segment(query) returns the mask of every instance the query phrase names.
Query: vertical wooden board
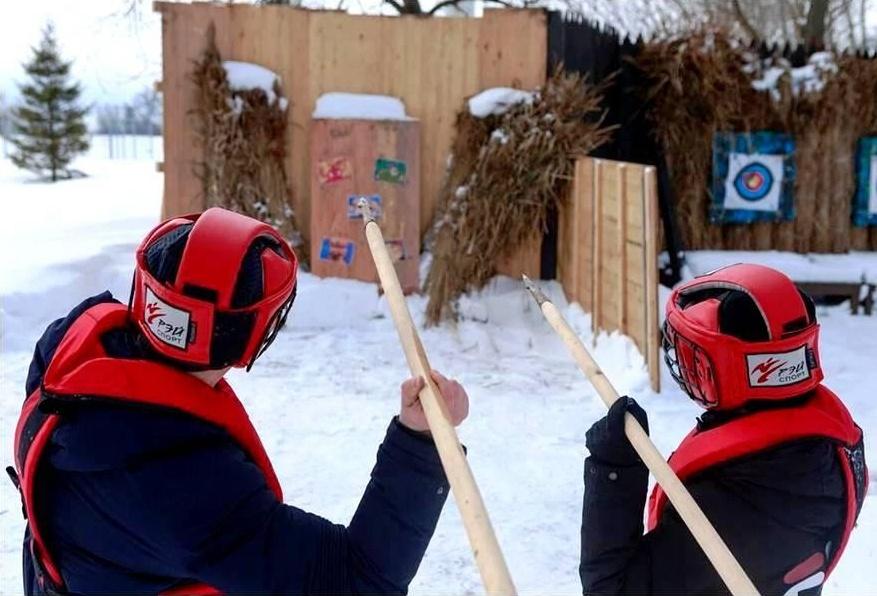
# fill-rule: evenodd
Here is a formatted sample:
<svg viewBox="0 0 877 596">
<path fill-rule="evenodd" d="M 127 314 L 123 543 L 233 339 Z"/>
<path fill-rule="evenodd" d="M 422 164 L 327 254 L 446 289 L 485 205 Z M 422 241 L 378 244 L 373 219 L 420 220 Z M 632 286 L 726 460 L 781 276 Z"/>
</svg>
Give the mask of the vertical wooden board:
<svg viewBox="0 0 877 596">
<path fill-rule="evenodd" d="M 644 285 L 631 281 L 628 285 L 628 299 L 631 304 L 639 307 L 630 309 L 628 319 L 628 330 L 624 333 L 629 336 L 634 342 L 646 361 L 649 366 L 648 352 L 649 346 L 648 337 L 646 331 L 646 324 L 644 319 L 645 309 L 643 306 L 646 300 L 646 294 Z M 638 252 L 640 257 L 643 252 Z"/>
<path fill-rule="evenodd" d="M 177 63 L 170 60 L 162 60 L 162 91 L 163 113 L 162 117 L 163 143 L 163 154 L 165 160 L 172 159 L 177 155 L 178 139 L 182 130 L 178 117 L 180 110 L 177 104 L 180 96 L 179 88 L 180 80 L 175 71 Z M 162 56 L 169 56 L 174 55 L 177 38 L 173 34 L 173 28 L 171 22 L 175 17 L 173 12 L 167 7 L 156 5 L 155 9 L 161 13 L 162 33 Z M 166 219 L 175 214 L 176 207 L 171 199 L 176 188 L 178 168 L 169 168 L 163 174 L 163 197 L 161 211 L 161 218 Z"/>
<path fill-rule="evenodd" d="M 596 214 L 596 192 L 598 172 L 597 160 L 590 158 L 584 158 L 579 161 L 582 165 L 580 172 L 582 176 L 580 206 L 576 223 L 576 240 L 579 257 L 579 289 L 580 303 L 583 309 L 592 313 L 592 326 L 595 320 L 597 304 L 595 279 L 597 275 L 597 269 L 596 265 L 598 256 L 597 244 L 598 238 L 598 230 Z"/>
<path fill-rule="evenodd" d="M 659 226 L 658 211 L 657 177 L 655 168 L 649 167 L 645 169 L 644 196 L 645 264 L 646 270 L 645 283 L 647 308 L 646 315 L 647 348 L 646 355 L 652 388 L 655 392 L 660 391 L 660 346 L 658 308 L 658 256 L 657 231 Z"/>
<path fill-rule="evenodd" d="M 619 185 L 619 162 L 601 161 L 600 183 L 598 188 L 600 207 L 599 213 L 600 241 L 600 254 L 597 265 L 600 271 L 599 301 L 600 305 L 597 323 L 599 328 L 608 331 L 620 329 L 618 324 L 620 307 L 619 301 L 621 281 L 620 275 L 622 254 L 619 248 L 620 231 L 618 217 L 618 207 L 622 202 L 620 195 L 621 189 Z"/>
<path fill-rule="evenodd" d="M 516 85 L 526 89 L 531 89 L 542 85 L 546 79 L 547 57 L 547 17 L 543 11 L 512 10 L 487 10 L 480 21 L 479 42 L 479 59 L 480 81 L 482 88 Z M 508 43 L 512 40 L 516 43 Z"/>
<path fill-rule="evenodd" d="M 644 173 L 645 167 L 639 164 L 627 163 L 625 169 L 625 218 L 624 234 L 626 239 L 642 243 L 643 211 Z"/>
<path fill-rule="evenodd" d="M 207 34 L 210 24 L 222 19 L 207 7 L 199 7 L 200 11 L 180 11 L 177 23 L 177 34 L 180 38 L 176 56 L 181 68 L 178 76 L 182 77 L 179 102 L 183 134 L 180 140 L 179 154 L 174 164 L 178 169 L 177 176 L 179 181 L 175 197 L 180 213 L 188 213 L 202 210 L 204 206 L 204 195 L 202 185 L 195 175 L 196 166 L 202 161 L 202 152 L 194 131 L 197 122 L 193 113 L 196 106 L 196 87 L 191 78 L 194 62 L 200 59 L 207 43 Z M 216 24 L 218 30 L 222 25 Z M 220 41 L 219 35 L 216 42 Z"/>
<path fill-rule="evenodd" d="M 565 203 L 561 206 L 558 216 L 557 275 L 563 288 L 568 302 L 582 302 L 578 292 L 580 271 L 578 260 L 579 256 L 576 229 L 576 219 L 580 210 L 580 198 L 583 191 L 582 187 L 584 181 L 581 172 L 584 160 L 577 160 L 574 166 L 573 177 Z"/>
<path fill-rule="evenodd" d="M 204 4 L 195 6 L 166 3 L 161 5 L 163 27 L 163 89 L 165 165 L 165 191 L 162 210 L 163 218 L 203 210 L 204 198 L 200 183 L 195 174 L 195 166 L 201 159 L 201 151 L 194 133 L 194 118 L 191 111 L 195 108 L 196 90 L 191 74 L 194 61 L 198 60 L 206 47 L 207 40 L 206 33 L 211 23 L 215 25 L 217 45 L 222 52 L 228 26 L 228 11 Z"/>
<path fill-rule="evenodd" d="M 644 268 L 645 260 L 645 245 L 628 240 L 625 258 L 626 264 L 626 270 L 625 285 L 627 289 L 625 298 L 626 302 L 626 323 L 624 329 L 625 334 L 632 338 L 647 361 L 648 347 L 648 331 L 646 325 L 646 313 L 647 309 L 645 287 L 646 273 Z M 642 209 L 642 194 L 639 208 Z"/>
<path fill-rule="evenodd" d="M 278 72 L 282 78 L 283 89 L 288 101 L 286 140 L 287 154 L 286 170 L 290 186 L 292 207 L 305 243 L 310 241 L 310 175 L 311 170 L 309 144 L 309 130 L 313 108 L 309 101 L 308 68 L 308 30 L 309 12 L 300 10 L 288 9 L 279 11 L 278 18 L 280 25 L 279 40 L 285 40 L 285 43 L 277 43 L 279 67 Z"/>
<path fill-rule="evenodd" d="M 413 121 L 405 122 L 350 120 L 315 120 L 311 125 L 312 153 L 311 195 L 312 199 L 311 238 L 312 270 L 316 275 L 357 279 L 372 282 L 377 281 L 376 271 L 363 231 L 362 221 L 355 209 L 351 211 L 349 197 L 378 196 L 382 213 L 379 222 L 397 267 L 403 289 L 409 292 L 417 289 L 419 266 L 419 179 L 417 171 L 419 164 L 419 124 Z M 375 179 L 375 167 L 378 159 L 404 160 L 408 169 L 403 183 L 386 182 Z M 344 165 L 338 167 L 348 175 L 335 181 L 327 181 L 320 166 L 341 159 Z M 334 249 L 327 252 L 325 244 L 327 240 Z"/>
<path fill-rule="evenodd" d="M 604 256 L 603 244 L 604 222 L 602 211 L 603 190 L 602 190 L 604 174 L 603 160 L 594 159 L 592 207 L 591 205 L 591 217 L 594 236 L 593 235 L 591 262 L 592 266 L 592 329 L 595 339 L 597 333 L 601 327 L 601 321 L 603 314 L 603 272 L 602 263 Z"/>
<path fill-rule="evenodd" d="M 644 329 L 645 323 L 645 298 L 643 288 L 643 253 L 644 247 L 642 241 L 644 165 L 626 163 L 624 170 L 624 188 L 623 193 L 624 217 L 621 229 L 624 245 L 624 250 L 622 283 L 624 287 L 623 304 L 624 313 L 622 327 L 625 333 L 632 337 L 642 353 L 645 354 L 646 346 Z"/>
<path fill-rule="evenodd" d="M 423 60 L 422 64 L 407 73 L 404 79 L 408 85 L 408 92 L 417 98 L 418 108 L 423 114 L 428 133 L 424 140 L 424 155 L 428 156 L 424 162 L 421 222 L 421 232 L 426 233 L 432 226 L 439 193 L 447 167 L 447 161 L 454 134 L 453 126 L 457 111 L 462 108 L 464 97 L 477 91 L 477 79 L 471 76 L 475 61 L 470 33 L 471 27 L 468 19 L 437 19 L 442 22 L 437 26 L 429 27 L 427 22 L 421 19 L 421 35 L 418 41 Z"/>
<path fill-rule="evenodd" d="M 618 281 L 618 312 L 617 325 L 620 330 L 627 330 L 626 320 L 627 294 L 626 282 L 627 276 L 626 253 L 627 197 L 626 176 L 627 164 L 621 163 L 617 166 L 618 190 L 618 197 L 617 212 L 618 216 L 617 229 L 617 245 L 619 257 Z"/>
</svg>

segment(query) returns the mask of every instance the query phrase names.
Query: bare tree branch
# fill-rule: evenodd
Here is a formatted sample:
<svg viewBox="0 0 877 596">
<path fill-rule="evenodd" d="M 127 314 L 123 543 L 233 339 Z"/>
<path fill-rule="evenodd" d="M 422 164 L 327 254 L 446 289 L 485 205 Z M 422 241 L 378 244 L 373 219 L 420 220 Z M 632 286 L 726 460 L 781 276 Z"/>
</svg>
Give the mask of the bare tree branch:
<svg viewBox="0 0 877 596">
<path fill-rule="evenodd" d="M 383 0 L 384 2 L 385 3 L 390 5 L 401 14 L 404 14 L 405 9 L 404 8 L 404 7 L 395 0 Z"/>
</svg>

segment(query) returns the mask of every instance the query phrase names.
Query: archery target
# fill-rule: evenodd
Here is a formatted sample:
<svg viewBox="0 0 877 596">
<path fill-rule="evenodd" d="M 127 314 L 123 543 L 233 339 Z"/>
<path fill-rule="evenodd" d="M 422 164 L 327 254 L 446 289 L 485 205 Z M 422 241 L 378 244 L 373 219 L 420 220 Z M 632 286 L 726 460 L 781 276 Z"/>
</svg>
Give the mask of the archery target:
<svg viewBox="0 0 877 596">
<path fill-rule="evenodd" d="M 732 153 L 728 155 L 728 175 L 725 182 L 725 192 L 724 209 L 737 209 L 755 211 L 778 212 L 782 191 L 784 155 Z"/>
<path fill-rule="evenodd" d="M 868 189 L 869 194 L 870 192 L 869 203 L 869 213 L 872 215 L 877 215 L 877 155 L 872 155 L 870 161 L 870 179 Z"/>
</svg>

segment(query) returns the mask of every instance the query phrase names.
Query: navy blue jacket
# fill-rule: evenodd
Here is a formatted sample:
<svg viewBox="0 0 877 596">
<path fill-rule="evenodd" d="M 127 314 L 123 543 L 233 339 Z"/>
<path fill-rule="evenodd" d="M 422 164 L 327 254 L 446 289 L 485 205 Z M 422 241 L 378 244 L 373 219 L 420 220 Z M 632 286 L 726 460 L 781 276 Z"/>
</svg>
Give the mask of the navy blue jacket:
<svg viewBox="0 0 877 596">
<path fill-rule="evenodd" d="M 685 482 L 686 486 L 762 595 L 796 593 L 789 590 L 801 564 L 823 553 L 831 555 L 842 537 L 847 509 L 846 487 L 835 444 L 826 439 L 817 438 L 795 441 L 710 468 Z M 727 588 L 673 507 L 669 502 L 658 527 L 643 536 L 643 511 L 646 504 L 649 472 L 640 460 L 622 467 L 591 456 L 585 460 L 580 573 L 584 595 L 727 594 Z M 822 588 L 814 587 L 800 592 L 809 596 L 818 596 Z M 701 422 L 699 428 L 707 428 L 709 423 Z"/>
<path fill-rule="evenodd" d="M 38 517 L 68 590 L 74 593 L 156 593 L 187 581 L 204 582 L 229 593 L 405 593 L 417 570 L 438 521 L 449 488 L 433 442 L 392 420 L 379 450 L 370 481 L 349 526 L 338 525 L 277 500 L 260 471 L 224 430 L 182 413 L 127 404 L 91 403 L 66 412 L 45 454 L 36 488 Z M 68 317 L 51 324 L 37 344 L 27 383 L 28 394 L 37 388 L 61 338 L 74 319 L 90 305 L 112 299 L 107 292 L 80 305 Z M 127 330 L 103 337 L 104 347 L 115 357 L 144 357 L 135 331 Z M 25 593 L 38 593 L 30 553 L 24 549 Z"/>
</svg>

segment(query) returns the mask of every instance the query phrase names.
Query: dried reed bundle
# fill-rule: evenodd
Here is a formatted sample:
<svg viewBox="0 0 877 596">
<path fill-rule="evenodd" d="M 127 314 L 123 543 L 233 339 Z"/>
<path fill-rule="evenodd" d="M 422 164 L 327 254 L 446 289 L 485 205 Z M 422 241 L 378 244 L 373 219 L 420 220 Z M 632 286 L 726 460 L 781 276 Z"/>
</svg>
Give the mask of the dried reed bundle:
<svg viewBox="0 0 877 596">
<path fill-rule="evenodd" d="M 196 62 L 192 76 L 197 88 L 195 115 L 197 122 L 196 133 L 203 150 L 203 161 L 197 164 L 196 173 L 202 183 L 206 207 L 221 206 L 269 223 L 288 239 L 302 261 L 307 262 L 306 250 L 291 204 L 291 194 L 284 165 L 286 160 L 287 104 L 276 81 L 274 87 L 275 98 L 272 102 L 263 89 L 232 90 L 216 44 L 213 24 L 208 30 L 207 46 L 200 61 Z"/>
<path fill-rule="evenodd" d="M 856 140 L 861 136 L 874 133 L 877 107 L 877 62 L 863 58 L 842 57 L 837 60 L 837 71 L 827 77 L 822 88 L 793 92 L 793 79 L 787 74 L 780 78 L 773 93 L 753 89 L 752 54 L 721 31 L 698 31 L 685 38 L 647 44 L 636 63 L 650 77 L 650 114 L 670 169 L 679 222 L 685 245 L 693 249 L 774 249 L 804 252 L 842 252 L 852 249 L 877 249 L 877 231 L 855 230 L 850 222 L 855 182 L 853 164 Z M 709 189 L 712 161 L 712 142 L 715 132 L 748 131 L 769 130 L 794 134 L 797 143 L 795 197 L 796 219 L 792 222 L 745 225 L 713 225 L 708 222 Z"/>
<path fill-rule="evenodd" d="M 549 207 L 558 205 L 565 200 L 575 161 L 606 141 L 611 130 L 602 125 L 601 90 L 587 85 L 579 75 L 567 74 L 558 69 L 530 103 L 520 103 L 502 114 L 478 118 L 470 114 L 466 104 L 457 116 L 455 141 L 452 147 L 452 163 L 443 185 L 439 201 L 440 208 L 432 243 L 434 259 L 424 287 L 428 294 L 427 319 L 429 324 L 437 324 L 444 316 L 453 315 L 453 303 L 464 292 L 482 287 L 495 273 L 497 260 L 512 254 L 543 230 Z"/>
</svg>

